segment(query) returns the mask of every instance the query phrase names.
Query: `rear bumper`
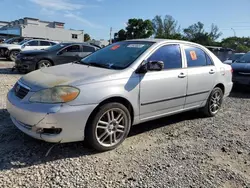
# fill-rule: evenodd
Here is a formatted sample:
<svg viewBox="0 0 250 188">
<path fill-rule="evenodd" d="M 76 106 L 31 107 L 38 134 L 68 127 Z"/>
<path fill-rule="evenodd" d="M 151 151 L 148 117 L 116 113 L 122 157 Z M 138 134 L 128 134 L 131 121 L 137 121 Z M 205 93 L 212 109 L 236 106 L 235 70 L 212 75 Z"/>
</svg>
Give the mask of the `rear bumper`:
<svg viewBox="0 0 250 188">
<path fill-rule="evenodd" d="M 225 87 L 225 91 L 224 96 L 225 97 L 229 96 L 231 91 L 232 91 L 233 86 L 233 82 L 228 83 Z"/>
</svg>

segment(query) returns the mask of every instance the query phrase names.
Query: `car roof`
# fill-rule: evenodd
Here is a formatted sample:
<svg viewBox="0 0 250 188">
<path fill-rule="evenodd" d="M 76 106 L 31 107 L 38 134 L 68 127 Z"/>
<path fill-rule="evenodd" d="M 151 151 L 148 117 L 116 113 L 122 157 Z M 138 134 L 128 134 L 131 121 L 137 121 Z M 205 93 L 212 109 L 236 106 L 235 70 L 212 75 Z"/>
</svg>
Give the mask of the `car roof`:
<svg viewBox="0 0 250 188">
<path fill-rule="evenodd" d="M 187 41 L 181 40 L 164 39 L 154 39 L 148 38 L 150 39 L 137 39 L 125 40 L 128 41 L 143 41 L 147 42 L 162 43 L 166 43 L 166 42 L 170 43 L 174 43 L 187 44 L 199 46 L 204 47 L 206 46 L 203 46 L 197 43 Z"/>
<path fill-rule="evenodd" d="M 95 47 L 95 46 L 88 43 L 82 42 L 62 42 L 58 44 L 71 45 L 84 45 L 88 46 Z"/>
</svg>

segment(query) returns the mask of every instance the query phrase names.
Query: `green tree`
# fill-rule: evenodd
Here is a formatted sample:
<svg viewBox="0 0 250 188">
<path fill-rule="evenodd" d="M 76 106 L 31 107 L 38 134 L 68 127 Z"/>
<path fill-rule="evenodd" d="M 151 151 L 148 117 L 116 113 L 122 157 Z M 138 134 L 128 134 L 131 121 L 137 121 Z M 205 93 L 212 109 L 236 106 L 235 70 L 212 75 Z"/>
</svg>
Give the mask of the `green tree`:
<svg viewBox="0 0 250 188">
<path fill-rule="evenodd" d="M 84 35 L 84 41 L 88 41 L 91 40 L 90 35 L 86 33 Z"/>
<path fill-rule="evenodd" d="M 182 35 L 180 33 L 180 26 L 178 26 L 178 23 L 172 16 L 168 15 L 165 16 L 163 20 L 162 17 L 158 15 L 157 16 L 156 15 L 152 21 L 153 26 L 155 35 L 155 38 L 173 39 L 181 39 L 182 37 Z"/>
<path fill-rule="evenodd" d="M 126 40 L 127 36 L 126 38 L 126 31 L 123 29 L 119 30 L 116 34 L 115 32 L 114 37 L 115 41 L 121 41 Z"/>
<path fill-rule="evenodd" d="M 183 30 L 184 32 L 184 38 L 187 40 L 198 43 L 204 45 L 213 45 L 215 42 L 222 34 L 223 33 L 219 32 L 219 28 L 216 25 L 212 24 L 211 26 L 211 30 L 210 32 L 206 32 L 204 28 L 204 24 L 200 22 L 198 22 L 194 24 Z"/>
<path fill-rule="evenodd" d="M 229 38 L 222 39 L 221 45 L 226 48 L 230 48 L 236 50 L 238 52 L 248 52 L 250 48 L 250 38 L 248 37 L 227 37 Z"/>
<path fill-rule="evenodd" d="M 134 19 L 129 19 L 127 25 L 126 29 L 126 33 L 127 39 L 132 39 L 149 38 L 154 32 L 154 31 L 152 23 L 150 20 L 146 20 L 133 18 Z"/>
</svg>

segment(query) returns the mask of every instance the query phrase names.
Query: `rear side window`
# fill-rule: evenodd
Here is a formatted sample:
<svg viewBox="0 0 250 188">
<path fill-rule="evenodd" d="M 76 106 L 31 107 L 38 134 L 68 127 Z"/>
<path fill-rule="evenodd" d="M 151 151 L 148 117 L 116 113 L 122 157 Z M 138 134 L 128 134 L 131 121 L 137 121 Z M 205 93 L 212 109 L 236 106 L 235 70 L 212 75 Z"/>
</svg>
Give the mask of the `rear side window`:
<svg viewBox="0 0 250 188">
<path fill-rule="evenodd" d="M 83 52 L 95 52 L 95 48 L 88 46 L 84 46 L 83 44 L 82 49 L 83 47 Z"/>
<path fill-rule="evenodd" d="M 211 59 L 204 51 L 199 48 L 194 47 L 190 46 L 186 46 L 184 47 L 187 61 L 187 66 L 190 67 L 198 67 L 202 66 L 213 65 L 213 61 Z"/>
<path fill-rule="evenodd" d="M 64 49 L 63 52 L 80 52 L 80 46 L 78 45 L 73 45 L 71 46 L 70 46 Z"/>
<path fill-rule="evenodd" d="M 164 69 L 173 69 L 182 68 L 182 62 L 181 53 L 179 45 L 175 44 L 171 45 L 168 45 L 161 47 L 152 54 L 148 59 L 148 61 L 160 61 L 164 62 Z"/>
<path fill-rule="evenodd" d="M 50 46 L 50 42 L 46 41 L 40 41 L 40 46 Z"/>
<path fill-rule="evenodd" d="M 52 46 L 57 44 L 58 43 L 52 42 L 50 42 L 51 47 Z"/>
</svg>

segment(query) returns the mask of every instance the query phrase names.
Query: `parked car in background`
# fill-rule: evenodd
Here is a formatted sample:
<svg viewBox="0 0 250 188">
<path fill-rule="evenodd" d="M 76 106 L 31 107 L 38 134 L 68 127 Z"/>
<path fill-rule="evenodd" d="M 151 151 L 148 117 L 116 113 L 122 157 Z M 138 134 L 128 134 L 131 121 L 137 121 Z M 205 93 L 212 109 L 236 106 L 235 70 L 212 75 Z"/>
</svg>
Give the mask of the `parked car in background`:
<svg viewBox="0 0 250 188">
<path fill-rule="evenodd" d="M 231 64 L 235 62 L 237 60 L 241 58 L 245 53 L 235 53 L 231 54 L 231 55 L 228 59 L 223 62 L 223 63 L 227 64 Z"/>
<path fill-rule="evenodd" d="M 31 71 L 42 68 L 47 67 L 63 64 L 75 61 L 79 61 L 84 57 L 100 49 L 99 47 L 91 45 L 87 43 L 60 43 L 44 50 L 24 51 L 23 51 L 18 55 L 16 60 L 15 61 L 15 68 L 21 72 L 26 72 Z"/>
<path fill-rule="evenodd" d="M 246 85 L 250 86 L 250 52 L 248 52 L 239 59 L 235 61 L 235 62 L 231 64 L 233 71 L 233 77 L 232 79 L 234 84 Z"/>
<path fill-rule="evenodd" d="M 26 39 L 28 40 L 23 40 L 23 41 L 17 44 L 4 44 L 0 45 L 0 50 L 1 56 L 11 60 L 14 61 L 15 61 L 16 57 L 19 53 L 20 51 L 35 50 L 40 50 L 45 49 L 52 46 L 56 44 L 58 44 L 58 42 L 51 41 L 47 40 L 31 39 L 32 40 Z"/>
<path fill-rule="evenodd" d="M 114 149 L 124 141 L 133 125 L 166 116 L 194 109 L 199 109 L 207 116 L 215 116 L 220 110 L 224 97 L 228 96 L 232 88 L 232 77 L 231 66 L 224 64 L 211 52 L 206 48 L 200 45 L 184 41 L 156 39 L 142 39 L 118 42 L 103 48 L 87 56 L 77 63 L 70 63 L 58 66 L 41 69 L 30 73 L 22 77 L 9 92 L 7 96 L 7 108 L 14 124 L 23 132 L 35 138 L 49 142 L 60 143 L 80 141 L 85 139 L 95 150 L 104 151 Z"/>
</svg>

